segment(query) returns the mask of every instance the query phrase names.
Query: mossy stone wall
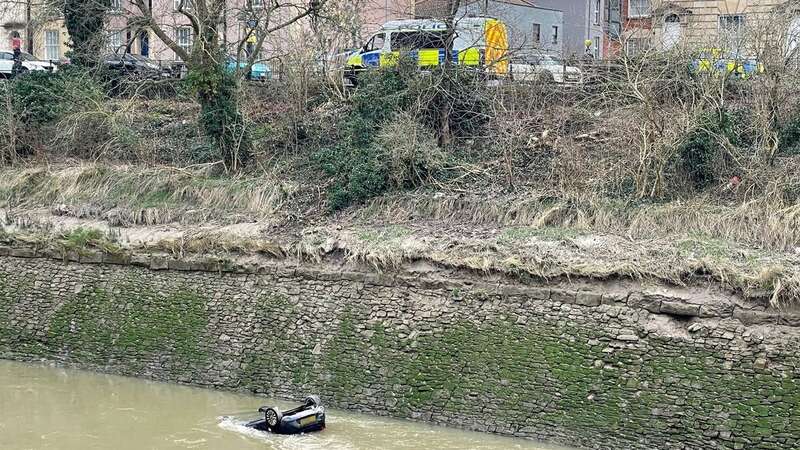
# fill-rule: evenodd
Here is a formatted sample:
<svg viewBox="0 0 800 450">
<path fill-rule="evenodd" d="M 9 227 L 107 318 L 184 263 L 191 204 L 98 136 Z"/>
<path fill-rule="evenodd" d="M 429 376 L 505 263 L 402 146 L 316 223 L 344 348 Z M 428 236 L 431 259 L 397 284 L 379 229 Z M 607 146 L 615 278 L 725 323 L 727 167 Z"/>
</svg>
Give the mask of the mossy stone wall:
<svg viewBox="0 0 800 450">
<path fill-rule="evenodd" d="M 0 358 L 57 360 L 96 370 L 293 398 L 318 392 L 329 405 L 595 449 L 799 448 L 800 436 L 800 330 L 791 315 L 780 316 L 735 304 L 697 303 L 641 290 L 611 291 L 606 284 L 586 289 L 524 285 L 511 282 L 489 284 L 477 279 L 434 279 L 435 274 L 393 276 L 296 267 L 268 266 L 208 271 L 202 264 L 158 261 L 112 264 L 99 256 L 81 262 L 62 262 L 28 253 L 0 257 Z"/>
</svg>

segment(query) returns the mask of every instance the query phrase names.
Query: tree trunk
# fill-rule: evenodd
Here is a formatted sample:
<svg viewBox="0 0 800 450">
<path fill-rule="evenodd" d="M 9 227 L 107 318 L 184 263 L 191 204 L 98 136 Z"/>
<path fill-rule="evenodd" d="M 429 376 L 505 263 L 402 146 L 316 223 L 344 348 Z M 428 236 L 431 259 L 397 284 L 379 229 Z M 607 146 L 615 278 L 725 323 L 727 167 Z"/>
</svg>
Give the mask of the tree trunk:
<svg viewBox="0 0 800 450">
<path fill-rule="evenodd" d="M 251 158 L 251 140 L 238 104 L 238 80 L 230 74 L 226 73 L 222 66 L 218 65 L 195 70 L 191 74 L 198 81 L 195 85 L 199 102 L 201 106 L 200 125 L 204 134 L 219 153 L 227 171 L 232 172 L 241 170 Z"/>
<path fill-rule="evenodd" d="M 439 116 L 439 147 L 446 147 L 450 145 L 452 141 L 452 135 L 450 127 L 450 116 L 452 112 L 452 102 L 448 93 L 451 88 L 452 78 L 454 74 L 452 69 L 454 65 L 452 60 L 455 35 L 455 17 L 460 6 L 460 0 L 448 0 L 447 5 L 447 15 L 444 19 L 446 27 L 445 47 L 444 51 L 445 55 L 442 75 L 443 79 L 439 89 L 444 91 L 440 93 L 442 100 L 440 103 Z"/>
<path fill-rule="evenodd" d="M 189 66 L 189 77 L 197 92 L 197 97 L 201 107 L 200 125 L 205 136 L 209 139 L 221 158 L 227 171 L 234 172 L 241 170 L 251 158 L 251 141 L 239 105 L 240 79 L 234 74 L 228 72 L 225 68 L 226 57 L 219 46 L 219 34 L 215 25 L 206 27 L 198 37 L 199 52 L 193 52 L 194 57 Z M 208 24 L 217 24 L 216 19 L 212 17 Z"/>
</svg>

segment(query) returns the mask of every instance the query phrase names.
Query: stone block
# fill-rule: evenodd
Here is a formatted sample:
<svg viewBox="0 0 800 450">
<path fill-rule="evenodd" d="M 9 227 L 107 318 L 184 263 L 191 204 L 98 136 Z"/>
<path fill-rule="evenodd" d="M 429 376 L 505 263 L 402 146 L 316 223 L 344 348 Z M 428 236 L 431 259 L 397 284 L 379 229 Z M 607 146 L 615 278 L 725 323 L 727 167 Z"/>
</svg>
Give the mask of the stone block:
<svg viewBox="0 0 800 450">
<path fill-rule="evenodd" d="M 616 337 L 616 339 L 621 341 L 630 342 L 638 341 L 639 339 L 638 335 L 632 334 L 621 334 Z"/>
<path fill-rule="evenodd" d="M 659 311 L 660 313 L 678 316 L 695 317 L 699 315 L 700 310 L 700 306 L 687 303 L 680 301 L 661 301 Z"/>
<path fill-rule="evenodd" d="M 130 258 L 130 264 L 135 266 L 144 267 L 150 267 L 151 263 L 151 259 L 149 255 L 132 254 Z"/>
<path fill-rule="evenodd" d="M 566 290 L 558 289 L 552 289 L 550 299 L 556 302 L 571 304 L 575 304 L 577 296 L 577 291 Z"/>
<path fill-rule="evenodd" d="M 168 260 L 167 265 L 169 270 L 184 271 L 192 271 L 194 270 L 192 261 L 180 260 L 175 259 L 173 260 Z"/>
<path fill-rule="evenodd" d="M 547 300 L 551 298 L 551 290 L 548 288 L 543 288 L 535 287 L 526 289 L 525 295 L 532 299 L 543 300 Z"/>
<path fill-rule="evenodd" d="M 354 281 L 363 281 L 365 277 L 365 274 L 360 272 L 345 271 L 341 271 L 339 275 L 341 280 Z"/>
<path fill-rule="evenodd" d="M 733 311 L 733 318 L 737 319 L 746 325 L 771 324 L 777 323 L 779 318 L 779 314 L 770 313 L 762 311 L 748 310 L 737 308 Z"/>
<path fill-rule="evenodd" d="M 81 254 L 79 261 L 85 264 L 98 264 L 103 262 L 103 253 L 99 252 L 87 252 Z"/>
<path fill-rule="evenodd" d="M 602 300 L 602 294 L 586 291 L 581 291 L 577 293 L 575 304 L 583 306 L 590 306 L 592 307 L 600 305 Z"/>
<path fill-rule="evenodd" d="M 607 304 L 611 305 L 619 303 L 626 304 L 628 297 L 629 293 L 603 293 L 601 301 L 602 304 Z"/>
<path fill-rule="evenodd" d="M 150 259 L 150 263 L 149 268 L 152 270 L 167 270 L 169 267 L 169 259 L 162 257 L 154 257 Z"/>
<path fill-rule="evenodd" d="M 39 255 L 45 258 L 64 261 L 64 255 L 62 251 L 54 248 L 47 248 L 40 251 Z"/>
<path fill-rule="evenodd" d="M 794 327 L 800 327 L 800 314 L 784 314 L 779 317 L 778 324 L 782 325 Z"/>
<path fill-rule="evenodd" d="M 33 258 L 37 256 L 37 255 L 34 249 L 25 247 L 15 247 L 10 249 L 9 254 L 10 256 L 20 258 Z"/>
<path fill-rule="evenodd" d="M 0 246 L 0 256 L 7 256 L 10 254 L 11 248 L 6 246 Z"/>
<path fill-rule="evenodd" d="M 130 258 L 129 254 L 122 253 L 114 254 L 108 253 L 104 253 L 102 258 L 102 262 L 106 264 L 121 265 L 125 265 L 129 264 Z"/>
<path fill-rule="evenodd" d="M 711 317 L 730 317 L 733 313 L 734 305 L 730 303 L 719 303 L 715 304 L 704 304 L 700 306 L 698 317 L 708 318 Z"/>
<path fill-rule="evenodd" d="M 653 313 L 660 313 L 661 299 L 662 298 L 650 296 L 646 296 L 641 293 L 632 293 L 628 298 L 628 306 L 632 308 L 643 309 Z"/>
</svg>

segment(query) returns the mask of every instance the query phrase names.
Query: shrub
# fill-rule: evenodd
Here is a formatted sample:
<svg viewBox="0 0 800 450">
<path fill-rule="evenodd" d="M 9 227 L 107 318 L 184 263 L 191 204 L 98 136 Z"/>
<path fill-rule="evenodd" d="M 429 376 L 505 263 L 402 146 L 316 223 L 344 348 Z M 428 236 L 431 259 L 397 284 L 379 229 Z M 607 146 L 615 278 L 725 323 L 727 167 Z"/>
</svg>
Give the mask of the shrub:
<svg viewBox="0 0 800 450">
<path fill-rule="evenodd" d="M 38 125 L 55 121 L 64 116 L 68 112 L 78 110 L 93 102 L 101 102 L 105 97 L 102 87 L 84 70 L 73 67 L 66 67 L 62 70 L 55 73 L 41 71 L 32 72 L 13 81 L 11 90 L 12 102 L 19 118 L 24 124 Z"/>
<path fill-rule="evenodd" d="M 381 194 L 390 187 L 386 163 L 382 159 L 382 148 L 374 142 L 377 135 L 376 131 L 409 103 L 407 84 L 402 72 L 395 70 L 383 70 L 373 73 L 365 74 L 360 87 L 350 98 L 350 111 L 343 113 L 339 128 L 339 135 L 332 145 L 324 147 L 314 155 L 315 161 L 326 173 L 334 178 L 334 182 L 328 193 L 329 208 L 336 210 Z"/>
<path fill-rule="evenodd" d="M 487 122 L 486 101 L 478 89 L 479 77 L 459 67 L 447 72 L 420 73 L 418 67 L 401 62 L 398 67 L 364 74 L 360 80 L 360 86 L 349 99 L 348 109 L 340 114 L 338 135 L 314 155 L 315 162 L 334 180 L 329 192 L 329 206 L 335 210 L 380 195 L 390 189 L 405 189 L 422 185 L 440 170 L 446 158 L 444 152 L 438 147 L 435 133 L 443 104 L 450 109 L 450 132 L 456 137 L 471 137 Z M 444 77 L 452 88 L 446 90 L 442 87 Z"/>
<path fill-rule="evenodd" d="M 420 186 L 443 167 L 446 155 L 437 145 L 436 139 L 431 131 L 416 120 L 410 113 L 400 112 L 384 125 L 378 133 L 376 140 L 391 186 L 399 189 Z"/>
<path fill-rule="evenodd" d="M 700 118 L 698 126 L 687 135 L 686 139 L 678 148 L 679 166 L 691 181 L 694 187 L 699 190 L 705 189 L 718 182 L 720 177 L 716 166 L 721 163 L 720 158 L 725 158 L 726 153 L 720 151 L 725 145 L 744 148 L 752 144 L 752 137 L 748 134 L 746 113 L 742 110 L 723 110 L 706 113 Z"/>
<path fill-rule="evenodd" d="M 778 139 L 779 141 L 779 154 L 786 156 L 800 156 L 800 115 L 795 115 L 780 127 Z"/>
</svg>

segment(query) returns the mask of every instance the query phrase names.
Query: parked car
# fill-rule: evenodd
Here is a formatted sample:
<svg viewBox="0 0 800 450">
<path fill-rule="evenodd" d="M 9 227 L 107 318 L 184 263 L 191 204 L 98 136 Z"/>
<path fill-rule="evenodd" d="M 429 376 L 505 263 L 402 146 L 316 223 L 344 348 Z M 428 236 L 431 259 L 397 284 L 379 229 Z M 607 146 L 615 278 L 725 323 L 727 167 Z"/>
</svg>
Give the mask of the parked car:
<svg viewBox="0 0 800 450">
<path fill-rule="evenodd" d="M 764 73 L 764 65 L 755 57 L 736 54 L 726 54 L 720 49 L 703 49 L 697 58 L 690 63 L 690 70 L 695 73 L 709 73 L 713 75 L 731 75 L 743 79 L 747 79 L 752 76 Z"/>
<path fill-rule="evenodd" d="M 348 57 L 343 74 L 343 82 L 345 86 L 357 86 L 359 73 L 374 68 L 395 66 L 401 58 L 408 58 L 415 61 L 420 68 L 429 69 L 443 64 L 446 59 L 445 51 L 447 35 L 447 24 L 442 21 L 426 19 L 406 19 L 386 22 L 379 31 L 372 35 L 363 46 Z M 508 68 L 507 54 L 509 46 L 506 26 L 501 20 L 485 17 L 467 17 L 457 20 L 454 40 L 452 44 L 452 54 L 448 56 L 452 62 L 464 66 L 481 68 L 492 75 L 503 76 L 507 74 Z"/>
<path fill-rule="evenodd" d="M 250 71 L 247 75 L 248 79 L 259 81 L 264 81 L 272 79 L 272 73 L 270 67 L 263 61 L 257 61 L 252 66 Z M 247 61 L 239 60 L 237 63 L 237 59 L 233 56 L 229 56 L 227 61 L 226 68 L 227 71 L 232 73 L 238 69 L 245 69 L 247 66 Z"/>
<path fill-rule="evenodd" d="M 577 67 L 567 65 L 563 60 L 554 56 L 546 55 L 530 55 L 511 60 L 510 68 L 510 76 L 513 81 L 530 82 L 536 81 L 547 82 L 552 82 L 562 84 L 579 84 L 583 82 L 583 72 Z"/>
<path fill-rule="evenodd" d="M 325 409 L 322 405 L 319 396 L 312 395 L 305 398 L 304 404 L 290 410 L 283 411 L 276 407 L 266 406 L 259 408 L 259 412 L 264 414 L 264 418 L 250 422 L 245 426 L 261 431 L 270 432 L 280 434 L 296 434 L 323 430 L 325 427 Z"/>
<path fill-rule="evenodd" d="M 124 75 L 142 78 L 158 79 L 171 77 L 172 75 L 169 67 L 163 66 L 152 60 L 144 56 L 127 53 L 107 54 L 103 59 L 103 63 L 108 67 L 119 72 Z"/>
<path fill-rule="evenodd" d="M 42 71 L 46 70 L 52 72 L 57 70 L 57 66 L 54 62 L 40 60 L 29 53 L 21 52 L 20 56 L 23 72 L 32 71 Z M 9 51 L 2 51 L 0 54 L 0 74 L 6 77 L 11 76 L 14 62 L 13 59 L 13 53 Z"/>
</svg>

